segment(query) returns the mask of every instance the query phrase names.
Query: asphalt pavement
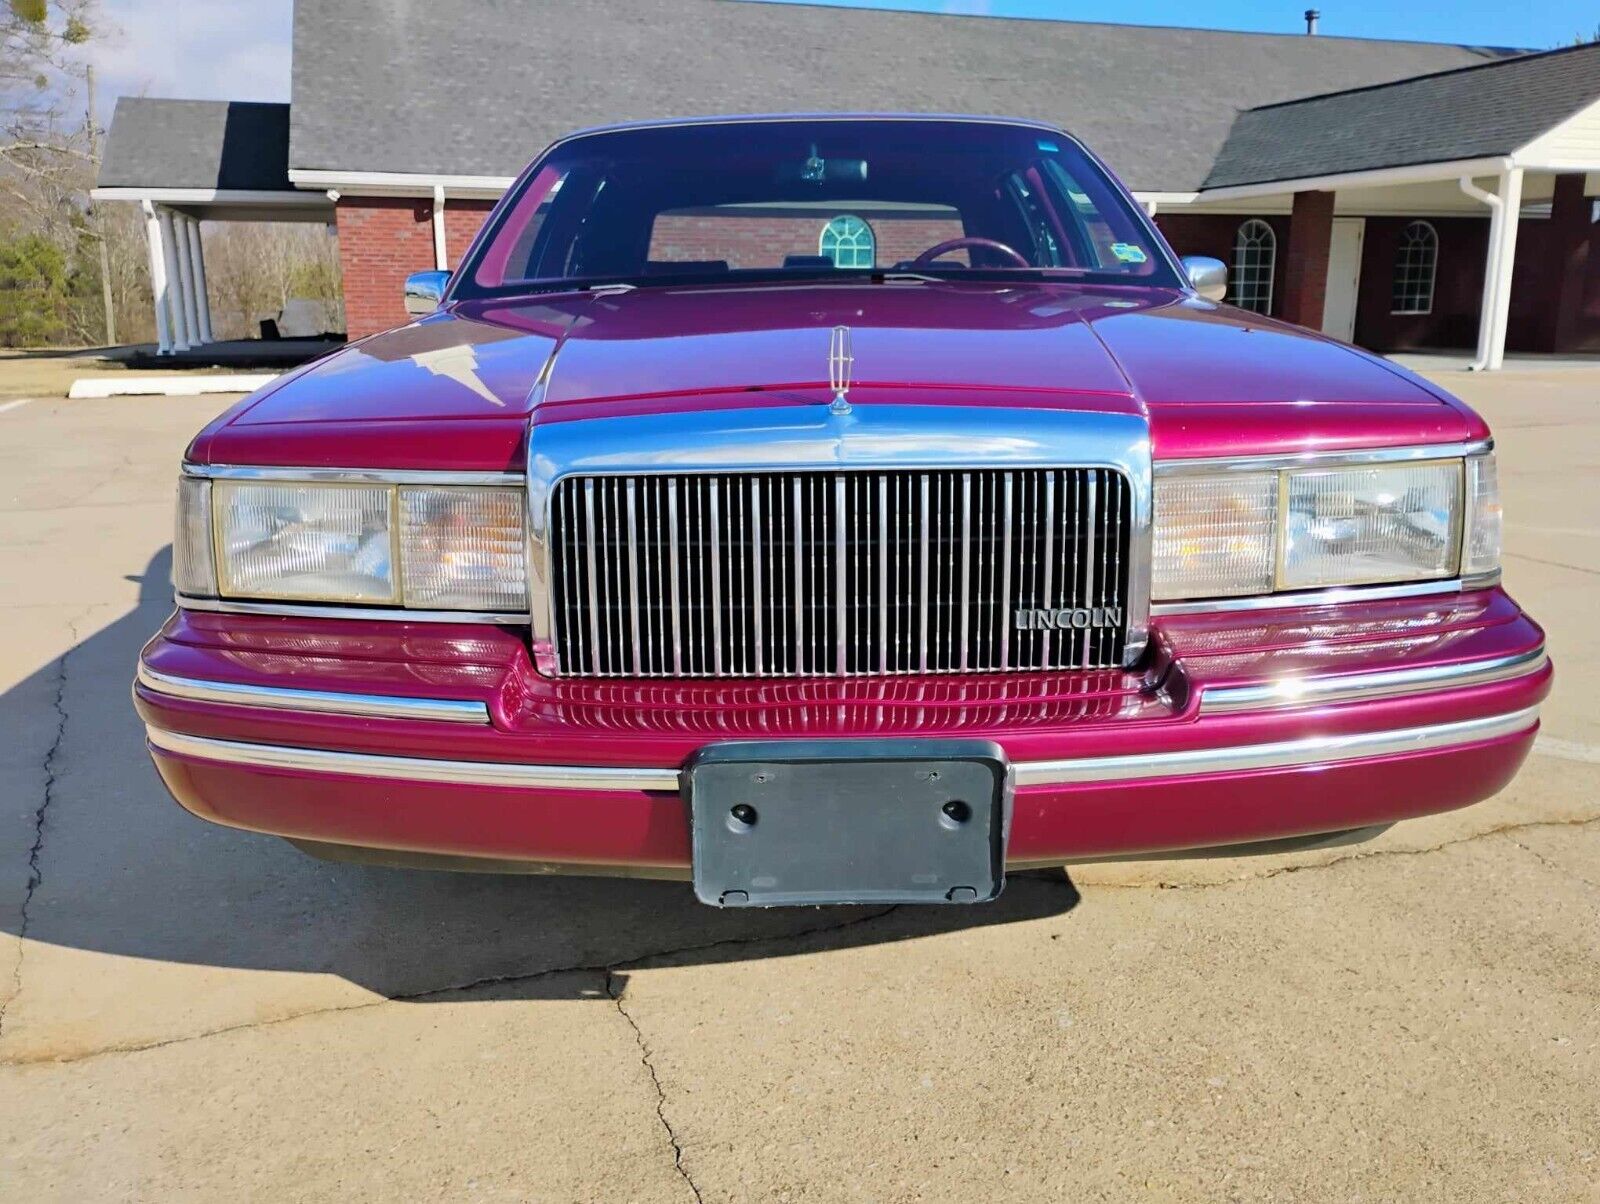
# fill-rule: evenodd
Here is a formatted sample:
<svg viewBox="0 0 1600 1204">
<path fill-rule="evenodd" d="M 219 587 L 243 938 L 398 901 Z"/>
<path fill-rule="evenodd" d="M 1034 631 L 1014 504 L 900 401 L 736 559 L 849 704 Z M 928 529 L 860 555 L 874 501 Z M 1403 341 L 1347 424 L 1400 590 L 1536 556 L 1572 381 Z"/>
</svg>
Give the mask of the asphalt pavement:
<svg viewBox="0 0 1600 1204">
<path fill-rule="evenodd" d="M 148 762 L 128 694 L 137 649 L 169 612 L 170 502 L 186 439 L 228 399 L 37 400 L 0 411 L 0 1180 L 0 1199 L 722 1201 L 1597 1201 L 1600 1193 L 1600 711 L 1589 696 L 1600 661 L 1600 369 L 1517 369 L 1493 378 L 1440 373 L 1496 424 L 1508 514 L 1507 586 L 1547 627 L 1559 677 L 1534 757 L 1507 792 L 1476 808 L 1404 824 L 1370 845 L 1285 857 L 1072 867 L 1070 876 L 1017 877 L 992 907 L 719 913 L 696 904 L 684 883 L 423 873 L 319 864 L 274 839 L 207 826 L 170 803 Z"/>
</svg>

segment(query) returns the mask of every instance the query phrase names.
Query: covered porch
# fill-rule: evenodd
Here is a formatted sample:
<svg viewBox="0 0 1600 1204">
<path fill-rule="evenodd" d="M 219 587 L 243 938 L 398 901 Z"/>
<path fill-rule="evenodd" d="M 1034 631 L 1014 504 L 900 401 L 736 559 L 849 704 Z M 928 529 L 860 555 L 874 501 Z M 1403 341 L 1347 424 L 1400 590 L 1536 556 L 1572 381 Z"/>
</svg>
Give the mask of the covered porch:
<svg viewBox="0 0 1600 1204">
<path fill-rule="evenodd" d="M 220 347 L 213 328 L 202 222 L 289 222 L 334 224 L 334 203 L 327 193 L 297 190 L 288 179 L 289 106 L 280 104 L 124 98 L 118 102 L 94 201 L 135 203 L 143 214 L 159 356 L 227 363 L 260 362 L 264 353 L 237 340 Z M 305 346 L 283 347 L 265 358 L 296 362 L 310 357 Z M 285 340 L 297 344 L 326 340 Z"/>
<path fill-rule="evenodd" d="M 1154 204 L 1157 220 L 1180 251 L 1217 256 L 1230 264 L 1229 301 L 1385 352 L 1471 350 L 1474 369 L 1501 368 L 1509 351 L 1561 355 L 1600 351 L 1600 255 L 1594 245 L 1600 183 L 1600 46 L 1583 47 L 1253 110 L 1240 115 L 1204 189 L 1190 196 L 1164 198 Z"/>
</svg>

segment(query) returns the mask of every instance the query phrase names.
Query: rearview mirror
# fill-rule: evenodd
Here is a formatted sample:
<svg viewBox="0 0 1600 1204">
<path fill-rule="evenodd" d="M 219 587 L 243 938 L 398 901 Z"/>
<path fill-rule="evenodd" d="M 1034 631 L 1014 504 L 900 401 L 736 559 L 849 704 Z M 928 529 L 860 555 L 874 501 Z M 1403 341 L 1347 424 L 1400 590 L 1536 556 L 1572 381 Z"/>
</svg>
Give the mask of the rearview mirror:
<svg viewBox="0 0 1600 1204">
<path fill-rule="evenodd" d="M 1227 267 L 1223 262 L 1215 258 L 1200 256 L 1184 256 L 1181 261 L 1190 285 L 1200 296 L 1213 301 L 1221 301 L 1225 297 L 1227 288 Z"/>
<path fill-rule="evenodd" d="M 428 270 L 412 273 L 407 277 L 404 288 L 404 303 L 407 314 L 415 316 L 430 313 L 438 307 L 451 278 L 451 273 L 443 270 Z"/>
</svg>

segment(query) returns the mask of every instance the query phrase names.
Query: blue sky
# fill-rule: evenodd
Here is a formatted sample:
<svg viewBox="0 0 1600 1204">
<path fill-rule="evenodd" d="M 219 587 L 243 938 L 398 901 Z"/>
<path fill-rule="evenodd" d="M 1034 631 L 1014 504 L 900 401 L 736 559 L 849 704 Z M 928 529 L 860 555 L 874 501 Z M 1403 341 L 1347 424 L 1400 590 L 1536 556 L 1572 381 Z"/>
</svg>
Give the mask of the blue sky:
<svg viewBox="0 0 1600 1204">
<path fill-rule="evenodd" d="M 292 0 L 102 0 L 114 31 L 94 49 L 106 117 L 117 94 L 268 100 L 288 100 Z M 1320 4 L 1323 34 L 1549 48 L 1600 25 L 1600 0 L 1526 0 L 1513 4 L 1476 0 L 1432 4 L 1409 0 L 1326 0 Z M 1302 32 L 1306 0 L 1117 0 L 1113 3 L 1078 0 L 836 0 L 846 5 L 1072 20 L 1098 20 L 1293 33 Z"/>
</svg>

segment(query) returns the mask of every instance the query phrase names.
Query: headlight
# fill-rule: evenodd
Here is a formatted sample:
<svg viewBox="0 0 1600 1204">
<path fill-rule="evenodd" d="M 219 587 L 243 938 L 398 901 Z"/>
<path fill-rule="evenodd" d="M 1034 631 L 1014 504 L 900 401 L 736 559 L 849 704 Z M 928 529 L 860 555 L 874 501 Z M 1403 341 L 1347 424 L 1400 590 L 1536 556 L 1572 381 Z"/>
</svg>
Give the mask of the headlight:
<svg viewBox="0 0 1600 1204">
<path fill-rule="evenodd" d="M 398 606 L 427 610 L 520 611 L 527 607 L 523 491 L 514 487 L 396 484 L 381 482 L 324 482 L 207 480 L 186 477 L 181 483 L 173 578 L 179 593 L 228 598 Z"/>
<path fill-rule="evenodd" d="M 1499 507 L 1492 456 L 1459 459 L 1176 474 L 1158 478 L 1155 491 L 1153 598 L 1159 601 L 1222 597 L 1345 586 L 1412 582 L 1489 574 L 1499 567 Z"/>
</svg>

